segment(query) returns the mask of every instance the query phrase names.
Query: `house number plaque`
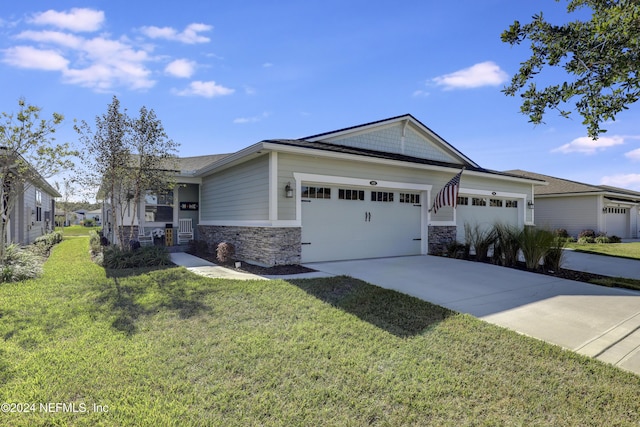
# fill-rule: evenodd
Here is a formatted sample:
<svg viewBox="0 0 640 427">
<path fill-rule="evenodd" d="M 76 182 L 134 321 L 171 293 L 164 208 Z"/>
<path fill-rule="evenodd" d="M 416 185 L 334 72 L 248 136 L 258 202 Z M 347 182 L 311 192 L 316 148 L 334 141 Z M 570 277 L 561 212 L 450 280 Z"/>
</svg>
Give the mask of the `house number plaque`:
<svg viewBox="0 0 640 427">
<path fill-rule="evenodd" d="M 184 210 L 197 211 L 199 208 L 199 203 L 197 202 L 180 202 L 180 210 Z"/>
</svg>

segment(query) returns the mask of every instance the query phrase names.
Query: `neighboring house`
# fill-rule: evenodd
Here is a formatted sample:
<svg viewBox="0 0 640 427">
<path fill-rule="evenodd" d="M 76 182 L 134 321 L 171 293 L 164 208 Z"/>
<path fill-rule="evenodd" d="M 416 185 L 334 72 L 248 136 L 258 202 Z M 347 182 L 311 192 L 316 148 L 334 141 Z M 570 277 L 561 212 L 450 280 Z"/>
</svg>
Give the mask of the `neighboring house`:
<svg viewBox="0 0 640 427">
<path fill-rule="evenodd" d="M 291 264 L 305 262 L 440 253 L 454 240 L 464 240 L 464 223 L 490 225 L 500 222 L 521 226 L 533 223 L 533 187 L 545 183 L 540 180 L 493 171 L 482 168 L 412 116 L 405 115 L 299 139 L 265 140 L 232 154 L 181 159 L 181 172 L 176 173 L 178 184 L 172 193 L 149 196 L 140 210 L 146 214 L 138 220 L 145 230 L 170 224 L 175 230 L 179 219 L 189 217 L 197 227 L 196 238 L 212 244 L 227 241 L 235 245 L 237 258 L 264 265 Z M 458 208 L 442 207 L 436 214 L 430 211 L 435 196 L 463 167 Z"/>
<path fill-rule="evenodd" d="M 547 181 L 548 185 L 535 188 L 535 202 L 536 224 L 540 226 L 552 229 L 566 229 L 571 236 L 576 237 L 584 230 L 590 230 L 624 238 L 639 238 L 639 222 L 640 192 L 607 186 L 587 184 L 522 170 L 510 170 L 510 174 Z"/>
<path fill-rule="evenodd" d="M 45 179 L 40 179 L 22 189 L 11 214 L 7 230 L 7 241 L 25 245 L 31 243 L 38 237 L 54 230 L 55 206 L 55 198 L 62 196 Z"/>
</svg>

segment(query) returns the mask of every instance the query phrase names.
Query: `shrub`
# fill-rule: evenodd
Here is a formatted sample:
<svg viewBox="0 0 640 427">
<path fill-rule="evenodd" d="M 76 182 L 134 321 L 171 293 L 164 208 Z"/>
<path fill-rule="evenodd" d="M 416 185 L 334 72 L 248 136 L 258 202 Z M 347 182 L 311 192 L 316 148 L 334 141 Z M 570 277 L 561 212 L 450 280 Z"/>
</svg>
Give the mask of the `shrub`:
<svg viewBox="0 0 640 427">
<path fill-rule="evenodd" d="M 584 237 L 585 238 L 594 238 L 596 237 L 596 233 L 594 230 L 590 229 L 585 229 L 579 233 L 578 238 L 579 239 Z"/>
<path fill-rule="evenodd" d="M 154 246 L 142 247 L 134 251 L 122 249 L 117 246 L 113 245 L 105 248 L 103 252 L 103 257 L 102 264 L 105 268 L 112 269 L 119 269 L 136 268 L 157 266 L 170 265 L 171 262 L 169 253 L 165 246 Z"/>
<path fill-rule="evenodd" d="M 91 252 L 94 254 L 99 254 L 102 250 L 101 237 L 95 230 L 91 230 L 89 233 L 90 237 L 89 243 Z"/>
<path fill-rule="evenodd" d="M 25 249 L 15 244 L 6 246 L 4 259 L 0 263 L 0 282 L 14 282 L 38 277 L 42 272 L 43 259 L 35 253 Z"/>
<path fill-rule="evenodd" d="M 563 228 L 559 228 L 555 230 L 554 229 L 554 233 L 557 237 L 564 238 L 569 238 L 569 235 L 567 230 Z"/>
<path fill-rule="evenodd" d="M 479 261 L 483 261 L 487 259 L 489 249 L 494 243 L 496 239 L 494 228 L 484 228 L 477 224 L 471 226 L 465 223 L 465 236 L 466 244 L 474 248 L 476 255 L 476 259 Z"/>
<path fill-rule="evenodd" d="M 234 246 L 230 243 L 226 242 L 221 242 L 223 243 L 218 244 L 216 251 L 216 257 L 219 262 L 224 263 L 230 262 L 232 258 L 235 254 L 235 250 Z"/>
<path fill-rule="evenodd" d="M 454 241 L 447 244 L 446 251 L 446 255 L 451 258 L 460 258 L 465 257 L 465 254 L 468 255 L 467 248 L 468 246 L 456 241 Z"/>
<path fill-rule="evenodd" d="M 520 234 L 521 232 L 517 227 L 498 223 L 494 227 L 494 233 L 496 237 L 493 256 L 495 262 L 504 266 L 515 266 L 517 262 L 520 248 Z"/>
<path fill-rule="evenodd" d="M 527 269 L 533 270 L 537 269 L 541 262 L 554 244 L 555 237 L 553 233 L 547 230 L 541 229 L 531 226 L 525 226 L 520 236 L 520 244 Z"/>
<path fill-rule="evenodd" d="M 621 243 L 622 241 L 621 237 L 614 235 L 613 235 L 609 237 L 609 242 L 612 243 Z"/>
<path fill-rule="evenodd" d="M 563 249 L 565 248 L 567 242 L 566 238 L 559 237 L 555 237 L 553 244 L 549 248 L 547 252 L 544 257 L 544 264 L 546 268 L 552 270 L 557 271 L 561 268 L 564 257 L 564 253 Z"/>
<path fill-rule="evenodd" d="M 593 237 L 580 237 L 577 241 L 578 244 L 588 244 L 595 243 L 595 238 Z"/>
<path fill-rule="evenodd" d="M 595 243 L 603 244 L 610 243 L 610 239 L 605 235 L 600 235 L 595 238 Z"/>
<path fill-rule="evenodd" d="M 53 246 L 61 242 L 63 237 L 62 233 L 60 231 L 56 231 L 38 237 L 35 239 L 31 249 L 38 254 L 45 256 L 48 254 Z"/>
</svg>

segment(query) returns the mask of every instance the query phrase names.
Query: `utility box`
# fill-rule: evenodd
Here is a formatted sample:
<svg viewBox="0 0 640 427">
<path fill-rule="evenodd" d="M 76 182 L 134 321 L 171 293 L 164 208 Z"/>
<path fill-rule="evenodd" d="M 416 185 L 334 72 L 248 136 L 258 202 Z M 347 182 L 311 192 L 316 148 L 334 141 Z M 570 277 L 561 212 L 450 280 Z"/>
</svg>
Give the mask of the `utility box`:
<svg viewBox="0 0 640 427">
<path fill-rule="evenodd" d="M 169 223 L 165 224 L 165 245 L 168 246 L 173 246 L 173 239 L 174 241 L 173 232 L 173 224 Z"/>
</svg>

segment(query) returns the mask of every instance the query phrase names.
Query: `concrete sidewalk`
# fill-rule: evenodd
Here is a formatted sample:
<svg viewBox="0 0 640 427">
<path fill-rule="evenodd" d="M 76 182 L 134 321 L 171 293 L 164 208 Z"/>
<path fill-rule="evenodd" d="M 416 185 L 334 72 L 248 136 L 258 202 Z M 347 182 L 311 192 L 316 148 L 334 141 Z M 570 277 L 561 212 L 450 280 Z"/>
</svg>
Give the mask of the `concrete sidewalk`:
<svg viewBox="0 0 640 427">
<path fill-rule="evenodd" d="M 396 290 L 457 311 L 470 314 L 487 321 L 601 360 L 640 374 L 640 292 L 599 286 L 487 264 L 432 256 L 405 257 L 307 264 L 312 268 L 330 274 L 351 276 L 382 287 Z"/>
</svg>

